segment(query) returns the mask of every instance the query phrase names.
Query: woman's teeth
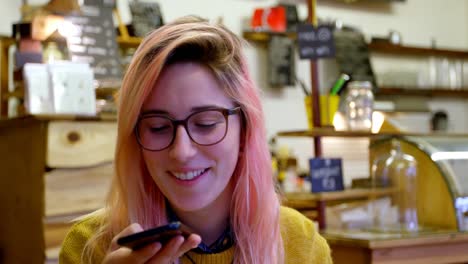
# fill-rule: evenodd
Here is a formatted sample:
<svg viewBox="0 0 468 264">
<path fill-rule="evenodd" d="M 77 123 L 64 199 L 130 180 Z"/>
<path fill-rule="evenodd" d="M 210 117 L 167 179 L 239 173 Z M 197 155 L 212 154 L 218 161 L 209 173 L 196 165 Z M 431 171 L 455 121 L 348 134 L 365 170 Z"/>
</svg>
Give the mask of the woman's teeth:
<svg viewBox="0 0 468 264">
<path fill-rule="evenodd" d="M 200 170 L 198 170 L 185 173 L 178 173 L 174 172 L 175 177 L 181 180 L 191 180 L 196 177 L 203 173 L 206 170 L 202 169 Z"/>
</svg>

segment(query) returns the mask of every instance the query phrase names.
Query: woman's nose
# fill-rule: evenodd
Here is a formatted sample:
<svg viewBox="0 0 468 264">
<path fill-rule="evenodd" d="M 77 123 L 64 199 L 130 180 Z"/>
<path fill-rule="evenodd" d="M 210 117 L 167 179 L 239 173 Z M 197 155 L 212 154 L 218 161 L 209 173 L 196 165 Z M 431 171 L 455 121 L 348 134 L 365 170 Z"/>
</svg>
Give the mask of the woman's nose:
<svg viewBox="0 0 468 264">
<path fill-rule="evenodd" d="M 188 134 L 184 126 L 180 125 L 176 128 L 175 136 L 173 143 L 170 147 L 169 152 L 170 157 L 179 161 L 184 162 L 194 156 L 196 152 L 196 147 L 193 145 L 195 144 L 191 139 Z"/>
</svg>

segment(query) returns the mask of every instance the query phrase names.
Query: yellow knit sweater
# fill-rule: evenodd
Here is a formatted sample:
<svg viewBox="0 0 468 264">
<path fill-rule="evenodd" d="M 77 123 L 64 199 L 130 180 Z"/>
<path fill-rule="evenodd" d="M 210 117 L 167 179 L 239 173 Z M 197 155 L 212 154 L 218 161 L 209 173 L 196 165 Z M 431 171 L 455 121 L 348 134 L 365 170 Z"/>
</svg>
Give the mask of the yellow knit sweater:
<svg viewBox="0 0 468 264">
<path fill-rule="evenodd" d="M 281 233 L 285 251 L 285 263 L 289 263 L 293 264 L 300 263 L 308 263 L 327 264 L 332 263 L 329 247 L 325 240 L 316 230 L 312 221 L 293 209 L 281 206 L 280 217 Z M 92 235 L 98 226 L 99 216 L 95 215 L 83 219 L 76 223 L 71 229 L 63 242 L 59 258 L 59 263 L 66 264 L 77 263 L 81 263 L 81 256 L 85 244 Z M 235 245 L 229 249 L 217 254 L 197 254 L 191 251 L 189 254 L 194 263 L 215 264 L 232 263 L 235 250 Z M 103 245 L 100 249 L 96 250 L 93 259 L 93 263 L 101 263 L 104 257 L 104 250 L 108 247 Z M 193 263 L 185 257 L 181 259 L 182 264 L 189 263 Z"/>
</svg>

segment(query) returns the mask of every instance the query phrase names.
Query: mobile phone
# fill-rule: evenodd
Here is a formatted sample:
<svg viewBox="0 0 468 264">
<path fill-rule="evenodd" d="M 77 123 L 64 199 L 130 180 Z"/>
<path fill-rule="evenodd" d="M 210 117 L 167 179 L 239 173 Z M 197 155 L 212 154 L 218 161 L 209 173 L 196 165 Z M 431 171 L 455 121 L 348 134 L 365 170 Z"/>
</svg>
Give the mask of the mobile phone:
<svg viewBox="0 0 468 264">
<path fill-rule="evenodd" d="M 166 225 L 146 230 L 126 236 L 122 237 L 117 240 L 117 244 L 136 250 L 155 242 L 159 242 L 163 245 L 167 243 L 169 240 L 178 235 L 188 236 L 188 233 L 181 230 L 181 223 L 177 221 L 178 222 L 172 222 Z"/>
</svg>

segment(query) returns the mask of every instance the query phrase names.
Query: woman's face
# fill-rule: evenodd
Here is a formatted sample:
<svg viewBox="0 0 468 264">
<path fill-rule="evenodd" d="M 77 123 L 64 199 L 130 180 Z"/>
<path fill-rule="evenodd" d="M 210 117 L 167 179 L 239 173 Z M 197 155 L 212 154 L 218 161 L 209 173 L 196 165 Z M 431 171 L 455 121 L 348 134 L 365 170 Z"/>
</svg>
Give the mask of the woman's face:
<svg viewBox="0 0 468 264">
<path fill-rule="evenodd" d="M 217 199 L 225 199 L 228 204 L 233 189 L 228 186 L 237 163 L 239 152 L 241 127 L 240 114 L 228 115 L 228 126 L 225 138 L 218 143 L 210 146 L 201 146 L 192 141 L 183 125 L 177 126 L 174 141 L 168 148 L 158 151 L 142 150 L 144 160 L 153 179 L 174 208 L 185 211 L 193 211 L 206 208 Z M 170 65 L 164 69 L 149 96 L 144 102 L 141 113 L 145 115 L 149 111 L 180 120 L 186 119 L 189 115 L 198 110 L 212 107 L 231 109 L 235 107 L 234 103 L 226 95 L 210 70 L 200 64 L 187 62 Z M 214 122 L 210 120 L 196 120 L 194 132 L 201 122 Z M 156 122 L 150 126 L 163 126 Z M 155 135 L 162 132 L 152 129 L 152 133 L 156 131 Z"/>
</svg>

